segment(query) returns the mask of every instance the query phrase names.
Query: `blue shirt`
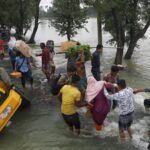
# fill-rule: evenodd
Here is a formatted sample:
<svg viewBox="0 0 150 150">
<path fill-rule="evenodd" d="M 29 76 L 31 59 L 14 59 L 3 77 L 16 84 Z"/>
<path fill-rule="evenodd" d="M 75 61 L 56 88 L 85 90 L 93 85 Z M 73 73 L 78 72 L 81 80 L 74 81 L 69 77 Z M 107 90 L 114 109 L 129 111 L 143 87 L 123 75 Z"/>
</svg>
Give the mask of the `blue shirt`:
<svg viewBox="0 0 150 150">
<path fill-rule="evenodd" d="M 18 68 L 19 66 L 19 70 L 22 72 L 28 72 L 29 68 L 28 66 L 28 62 L 27 58 L 23 57 L 18 57 L 20 56 L 16 57 L 16 64 Z M 22 63 L 23 63 L 23 64 L 22 65 Z M 20 66 L 21 66 L 21 67 L 20 68 Z"/>
</svg>

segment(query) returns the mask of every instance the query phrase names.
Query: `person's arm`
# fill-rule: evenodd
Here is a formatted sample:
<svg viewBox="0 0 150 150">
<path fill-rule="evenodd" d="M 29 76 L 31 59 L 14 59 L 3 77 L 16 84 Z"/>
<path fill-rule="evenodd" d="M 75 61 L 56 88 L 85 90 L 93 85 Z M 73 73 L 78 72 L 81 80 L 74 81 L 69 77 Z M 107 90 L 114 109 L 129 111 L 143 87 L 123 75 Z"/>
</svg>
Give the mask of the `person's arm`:
<svg viewBox="0 0 150 150">
<path fill-rule="evenodd" d="M 145 87 L 144 92 L 150 92 L 150 88 L 146 88 Z"/>
<path fill-rule="evenodd" d="M 87 106 L 87 102 L 85 101 L 81 101 L 81 93 L 79 93 L 81 92 L 77 93 L 75 101 L 75 105 L 78 107 L 82 107 Z"/>
<path fill-rule="evenodd" d="M 113 84 L 109 82 L 105 82 L 105 87 L 107 90 L 111 90 L 113 88 L 117 88 L 117 84 Z"/>
<path fill-rule="evenodd" d="M 150 92 L 150 88 L 145 88 L 141 89 L 137 89 L 132 92 L 135 94 L 136 94 L 140 92 Z"/>
<path fill-rule="evenodd" d="M 19 65 L 18 64 L 18 58 L 19 60 L 18 56 L 15 60 L 15 67 L 14 71 L 17 71 Z"/>
<path fill-rule="evenodd" d="M 117 93 L 113 94 L 109 94 L 107 90 L 106 89 L 105 87 L 104 89 L 104 95 L 105 95 L 107 99 L 111 100 L 115 100 L 113 99 L 118 100 L 119 100 L 119 94 Z"/>
<path fill-rule="evenodd" d="M 58 97 L 59 101 L 62 102 L 62 97 L 63 87 L 62 87 L 59 92 Z"/>
<path fill-rule="evenodd" d="M 76 102 L 76 106 L 79 107 L 89 106 L 87 105 L 89 104 L 85 101 L 78 101 L 80 102 Z"/>
<path fill-rule="evenodd" d="M 85 58 L 84 51 L 83 51 L 80 56 L 80 59 L 83 64 L 85 62 Z"/>
<path fill-rule="evenodd" d="M 108 74 L 104 75 L 103 80 L 107 82 L 108 82 L 108 78 L 107 75 Z"/>
<path fill-rule="evenodd" d="M 59 101 L 62 102 L 62 93 L 59 93 L 58 96 Z"/>
</svg>

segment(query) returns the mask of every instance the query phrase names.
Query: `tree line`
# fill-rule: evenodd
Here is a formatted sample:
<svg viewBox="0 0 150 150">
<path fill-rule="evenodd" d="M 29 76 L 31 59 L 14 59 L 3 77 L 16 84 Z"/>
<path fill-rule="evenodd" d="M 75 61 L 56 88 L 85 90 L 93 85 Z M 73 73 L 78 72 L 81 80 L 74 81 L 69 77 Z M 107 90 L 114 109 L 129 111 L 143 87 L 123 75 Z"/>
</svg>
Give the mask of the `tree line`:
<svg viewBox="0 0 150 150">
<path fill-rule="evenodd" d="M 150 25 L 150 0 L 53 0 L 52 5 L 47 12 L 43 11 L 43 8 L 39 6 L 41 0 L 0 0 L 0 25 L 10 27 L 8 28 L 15 27 L 16 29 L 18 37 L 26 34 L 31 27 L 33 20 L 34 22 L 34 26 L 31 37 L 28 42 L 33 43 L 39 23 L 39 17 L 48 17 L 51 21 L 51 25 L 55 27 L 61 36 L 67 35 L 68 40 L 73 40 L 73 37 L 77 34 L 79 29 L 84 28 L 86 30 L 85 26 L 89 17 L 88 12 L 94 12 L 97 18 L 98 40 L 99 43 L 102 43 L 102 30 L 109 32 L 113 36 L 108 42 L 112 44 L 116 44 L 117 46 L 116 56 L 114 62 L 116 64 L 122 64 L 122 60 L 124 53 L 124 47 L 126 44 L 128 48 L 124 58 L 127 59 L 131 59 L 135 48 L 139 39 L 143 38 L 146 32 Z"/>
<path fill-rule="evenodd" d="M 33 21 L 35 22 L 34 25 L 33 31 L 31 37 L 28 42 L 30 43 L 34 43 L 34 39 L 36 32 L 38 28 L 39 20 L 39 5 L 41 0 L 1 0 L 0 3 L 0 24 L 2 28 L 3 28 L 7 27 L 8 29 L 15 28 L 16 30 L 16 37 L 19 38 L 26 35 L 27 32 L 31 27 Z"/>
</svg>

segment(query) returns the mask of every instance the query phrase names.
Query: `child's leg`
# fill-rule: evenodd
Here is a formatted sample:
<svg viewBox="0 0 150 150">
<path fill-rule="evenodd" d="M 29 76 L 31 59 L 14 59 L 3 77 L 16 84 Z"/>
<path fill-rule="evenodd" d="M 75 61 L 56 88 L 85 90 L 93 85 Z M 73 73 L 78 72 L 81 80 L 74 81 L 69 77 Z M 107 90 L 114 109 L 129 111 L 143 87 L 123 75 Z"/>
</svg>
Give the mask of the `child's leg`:
<svg viewBox="0 0 150 150">
<path fill-rule="evenodd" d="M 125 140 L 125 136 L 124 129 L 119 128 L 119 134 L 121 142 L 123 140 Z"/>
<path fill-rule="evenodd" d="M 42 66 L 42 70 L 46 77 L 49 82 L 50 79 L 50 74 L 48 68 L 50 66 L 46 65 L 43 64 Z"/>
<path fill-rule="evenodd" d="M 132 139 L 132 135 L 133 133 L 131 128 L 128 128 L 128 132 L 130 139 Z"/>
</svg>

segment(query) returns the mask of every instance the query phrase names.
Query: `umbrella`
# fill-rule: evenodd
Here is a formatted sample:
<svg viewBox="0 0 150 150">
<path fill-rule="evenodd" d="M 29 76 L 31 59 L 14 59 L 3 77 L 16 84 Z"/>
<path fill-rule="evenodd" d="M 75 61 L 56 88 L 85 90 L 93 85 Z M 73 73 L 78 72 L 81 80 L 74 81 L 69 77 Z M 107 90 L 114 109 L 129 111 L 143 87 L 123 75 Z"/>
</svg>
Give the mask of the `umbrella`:
<svg viewBox="0 0 150 150">
<path fill-rule="evenodd" d="M 32 55 L 32 50 L 29 46 L 29 45 L 25 43 L 25 42 L 21 40 L 17 40 L 15 44 L 15 47 L 26 57 L 31 57 Z"/>
<path fill-rule="evenodd" d="M 61 42 L 61 50 L 64 51 L 65 51 L 71 47 L 75 46 L 76 44 L 77 46 L 77 42 L 73 41 L 67 41 L 65 42 Z"/>
</svg>

